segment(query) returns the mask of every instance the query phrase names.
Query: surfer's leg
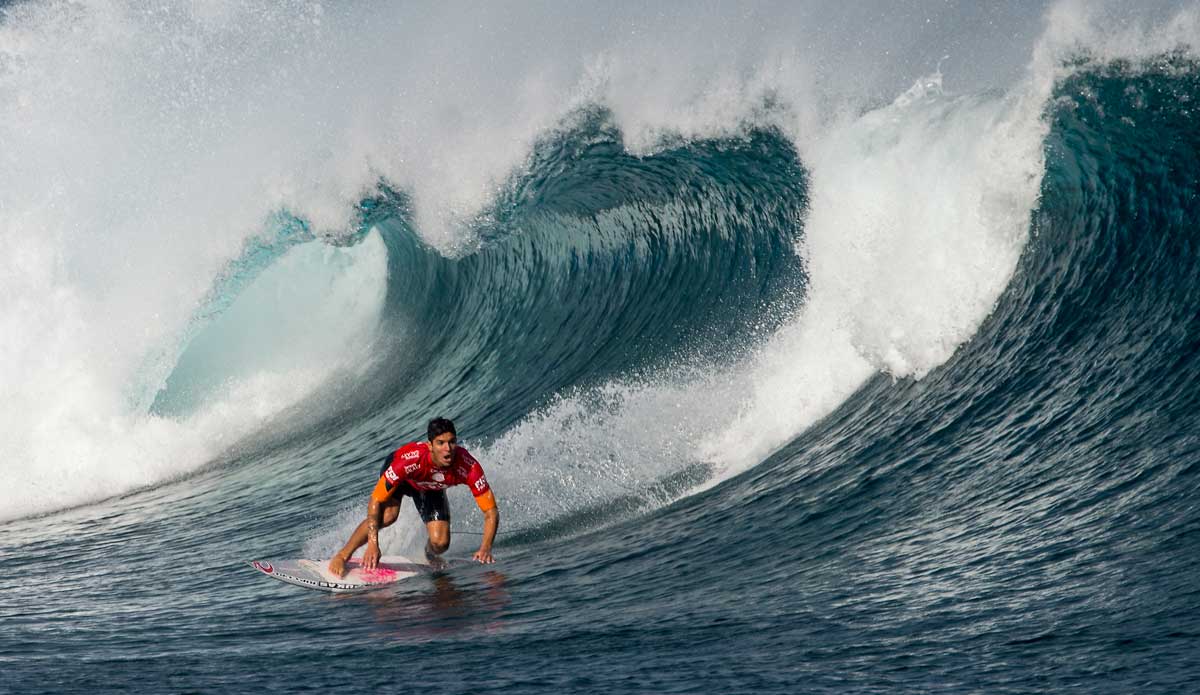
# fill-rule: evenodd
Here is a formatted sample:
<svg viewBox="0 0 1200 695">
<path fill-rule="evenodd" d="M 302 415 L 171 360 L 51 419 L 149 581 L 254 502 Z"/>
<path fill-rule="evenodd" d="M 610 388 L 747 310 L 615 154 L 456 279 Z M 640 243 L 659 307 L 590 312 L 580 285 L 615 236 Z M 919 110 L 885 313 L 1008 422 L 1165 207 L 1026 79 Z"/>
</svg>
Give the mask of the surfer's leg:
<svg viewBox="0 0 1200 695">
<path fill-rule="evenodd" d="M 447 497 L 444 490 L 437 491 L 423 491 L 414 496 L 414 500 L 422 519 L 426 525 L 429 538 L 425 548 L 426 558 L 432 563 L 442 553 L 448 549 L 450 542 L 450 516 Z"/>
<path fill-rule="evenodd" d="M 425 528 L 430 534 L 430 539 L 425 542 L 425 558 L 431 564 L 441 562 L 438 556 L 450 548 L 450 521 L 432 521 L 425 524 Z"/>
<path fill-rule="evenodd" d="M 427 559 L 432 561 L 436 556 L 445 552 L 448 548 L 450 544 L 450 525 L 448 521 L 431 521 L 426 524 L 429 539 L 426 545 L 425 551 Z"/>
<path fill-rule="evenodd" d="M 330 565 L 331 570 L 340 571 L 345 562 L 349 560 L 357 550 L 367 542 L 368 532 L 368 520 L 364 519 L 356 528 L 347 542 L 335 556 Z M 398 517 L 403 496 L 399 495 L 382 504 L 382 515 L 381 528 L 389 526 L 395 522 Z M 337 561 L 336 566 L 333 561 Z"/>
</svg>

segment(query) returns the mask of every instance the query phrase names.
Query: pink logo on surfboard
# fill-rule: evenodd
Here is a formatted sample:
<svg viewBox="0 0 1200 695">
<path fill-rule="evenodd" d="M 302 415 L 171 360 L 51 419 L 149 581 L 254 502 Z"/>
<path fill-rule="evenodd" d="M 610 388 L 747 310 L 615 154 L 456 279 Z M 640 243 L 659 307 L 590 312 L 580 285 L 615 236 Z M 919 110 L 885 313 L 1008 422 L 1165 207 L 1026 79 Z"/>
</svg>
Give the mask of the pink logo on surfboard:
<svg viewBox="0 0 1200 695">
<path fill-rule="evenodd" d="M 253 561 L 252 563 L 254 567 L 268 574 L 273 574 L 273 566 L 268 562 Z"/>
<path fill-rule="evenodd" d="M 360 575 L 365 583 L 370 583 L 385 582 L 395 580 L 397 573 L 395 570 L 384 567 L 379 567 L 372 570 L 364 569 L 360 570 Z"/>
</svg>

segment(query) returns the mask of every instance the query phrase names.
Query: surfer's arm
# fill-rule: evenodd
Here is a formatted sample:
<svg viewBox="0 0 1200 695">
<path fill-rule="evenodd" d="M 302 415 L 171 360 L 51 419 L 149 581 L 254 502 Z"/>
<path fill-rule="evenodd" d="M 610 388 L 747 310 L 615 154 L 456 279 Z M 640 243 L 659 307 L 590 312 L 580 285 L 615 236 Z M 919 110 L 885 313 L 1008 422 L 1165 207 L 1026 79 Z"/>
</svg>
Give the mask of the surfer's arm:
<svg viewBox="0 0 1200 695">
<path fill-rule="evenodd" d="M 492 563 L 494 560 L 491 549 L 497 533 L 499 524 L 499 510 L 493 492 L 489 490 L 485 493 L 474 498 L 484 515 L 484 525 L 483 538 L 479 549 L 472 558 L 483 563 Z"/>
<path fill-rule="evenodd" d="M 364 568 L 376 568 L 380 553 L 378 542 L 378 532 L 382 525 L 383 509 L 384 503 L 391 498 L 393 490 L 388 484 L 384 476 L 381 476 L 368 504 L 367 517 L 355 530 L 343 548 L 330 561 L 328 568 L 338 576 L 343 576 L 345 572 L 345 565 L 356 550 L 365 543 L 366 547 L 363 558 Z"/>
<path fill-rule="evenodd" d="M 382 504 L 377 500 L 372 498 L 368 504 L 367 517 L 367 525 L 366 529 L 367 533 L 367 543 L 370 544 L 378 545 L 378 534 L 382 519 Z"/>
<path fill-rule="evenodd" d="M 366 548 L 363 555 L 363 568 L 368 569 L 376 569 L 380 556 L 378 535 L 382 522 L 382 502 L 373 495 L 368 505 L 366 523 Z"/>
<path fill-rule="evenodd" d="M 469 466 L 466 483 L 471 490 L 477 504 L 484 515 L 484 535 L 479 549 L 472 558 L 483 563 L 490 563 L 494 561 L 491 550 L 499 525 L 499 514 L 496 500 L 485 476 L 481 464 L 463 448 L 461 456 L 465 463 Z"/>
<path fill-rule="evenodd" d="M 382 523 L 382 514 L 383 504 L 390 500 L 393 495 L 395 488 L 393 482 L 401 479 L 390 467 L 380 477 L 372 493 L 367 511 L 366 530 L 367 551 L 369 554 L 373 546 L 376 550 L 375 555 L 378 556 L 378 533 Z"/>
</svg>

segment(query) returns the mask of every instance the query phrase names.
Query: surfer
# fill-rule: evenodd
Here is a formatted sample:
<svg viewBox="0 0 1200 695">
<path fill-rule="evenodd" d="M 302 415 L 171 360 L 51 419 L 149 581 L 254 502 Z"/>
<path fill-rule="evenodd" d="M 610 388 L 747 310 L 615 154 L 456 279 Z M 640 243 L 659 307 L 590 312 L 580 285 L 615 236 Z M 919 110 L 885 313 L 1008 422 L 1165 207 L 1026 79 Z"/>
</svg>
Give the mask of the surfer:
<svg viewBox="0 0 1200 695">
<path fill-rule="evenodd" d="M 484 517 L 483 541 L 472 558 L 481 563 L 495 562 L 491 550 L 499 526 L 499 513 L 495 497 L 488 484 L 480 464 L 466 449 L 458 446 L 454 423 L 444 418 L 434 418 L 427 425 L 427 442 L 410 442 L 386 457 L 368 506 L 366 519 L 358 525 L 345 545 L 330 561 L 329 570 L 338 576 L 345 576 L 345 563 L 364 542 L 363 568 L 375 569 L 381 556 L 377 533 L 397 520 L 403 496 L 411 497 L 427 529 L 429 538 L 425 547 L 426 557 L 432 564 L 450 545 L 450 515 L 445 490 L 452 485 L 468 485 Z"/>
</svg>

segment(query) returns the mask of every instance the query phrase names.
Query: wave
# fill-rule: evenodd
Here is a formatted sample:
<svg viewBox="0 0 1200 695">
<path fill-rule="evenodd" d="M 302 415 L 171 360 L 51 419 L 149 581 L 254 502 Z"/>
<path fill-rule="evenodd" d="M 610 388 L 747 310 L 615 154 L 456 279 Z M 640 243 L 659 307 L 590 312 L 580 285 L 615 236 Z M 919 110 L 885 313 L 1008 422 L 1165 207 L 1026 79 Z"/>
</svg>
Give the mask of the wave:
<svg viewBox="0 0 1200 695">
<path fill-rule="evenodd" d="M 737 567 L 749 568 L 733 584 L 760 577 L 764 566 L 787 567 L 788 586 L 828 587 L 888 616 L 885 635 L 929 624 L 976 625 L 978 616 L 962 617 L 963 605 L 1005 616 L 1003 625 L 988 625 L 969 639 L 1026 639 L 1019 635 L 1072 635 L 1075 657 L 1103 663 L 1115 651 L 1110 634 L 1164 634 L 1183 629 L 1195 598 L 1172 588 L 1190 581 L 1195 534 L 1196 453 L 1197 283 L 1198 144 L 1191 106 L 1200 94 L 1200 65 L 1182 54 L 1164 54 L 1145 61 L 1083 61 L 1057 87 L 1047 109 L 1046 167 L 1029 241 L 993 313 L 949 360 L 920 379 L 874 377 L 836 409 L 750 471 L 701 499 L 695 535 L 716 537 L 752 521 L 764 538 L 737 551 Z M 962 633 L 951 628 L 938 649 L 961 643 Z M 746 500 L 760 496 L 772 501 L 749 510 Z M 1007 674 L 1000 680 L 1022 682 L 1025 674 Z"/>
<path fill-rule="evenodd" d="M 495 67 L 524 89 L 517 97 L 476 80 L 447 93 L 424 83 L 446 66 L 400 50 L 350 9 L 280 14 L 253 2 L 204 15 L 172 11 L 159 18 L 118 5 L 79 5 L 69 14 L 30 2 L 5 11 L 4 36 L 21 49 L 4 63 L 4 90 L 14 96 L 1 124 L 22 167 L 2 188 L 23 203 L 4 213 L 14 260 L 6 268 L 12 363 L 23 373 L 4 417 L 14 482 L 5 517 L 99 498 L 186 474 L 250 439 L 275 445 L 349 428 L 356 450 L 378 449 L 433 411 L 469 418 L 487 454 L 518 462 L 556 442 L 563 455 L 547 475 L 563 478 L 576 466 L 609 466 L 616 488 L 650 485 L 700 465 L 717 481 L 755 465 L 832 411 L 880 370 L 900 379 L 930 375 L 979 329 L 1018 266 L 1044 171 L 1045 108 L 1052 86 L 1064 80 L 1059 53 L 999 89 L 956 96 L 935 72 L 883 106 L 870 109 L 808 73 L 791 36 L 773 33 L 754 51 L 689 55 L 712 70 L 676 73 L 647 46 L 605 45 L 596 62 L 542 73 L 520 56 L 505 54 Z M 303 58 L 275 39 L 285 29 L 323 49 Z M 58 145 L 19 127 L 34 122 L 61 123 Z M 337 91 L 345 73 L 392 88 Z M 37 151 L 61 152 L 72 147 L 70 178 Z M 522 462 L 498 477 L 514 484 L 540 469 Z M 611 494 L 604 486 L 577 493 L 586 503 Z M 382 54 L 407 63 L 402 75 L 378 61 Z M 68 493 L 52 482 L 65 473 L 80 480 Z M 718 16 L 703 25 L 719 34 L 732 26 Z M 645 64 L 659 66 L 662 82 L 646 82 Z M 256 82 L 246 66 L 277 65 Z M 113 125 L 138 122 L 149 140 Z M 225 56 L 196 68 L 199 53 Z M 64 42 L 83 28 L 87 43 Z M 634 462 L 627 452 L 656 451 Z"/>
<path fill-rule="evenodd" d="M 489 215 L 478 250 L 454 260 L 423 250 L 403 218 L 386 218 L 378 223 L 395 251 L 390 254 L 389 316 L 417 335 L 396 349 L 415 366 L 388 370 L 407 382 L 416 371 L 423 383 L 389 387 L 421 412 L 440 407 L 458 412 L 487 410 L 488 404 L 512 404 L 488 430 L 497 429 L 526 413 L 531 401 L 578 383 L 601 383 L 618 374 L 638 373 L 702 355 L 706 361 L 741 350 L 771 331 L 801 295 L 804 274 L 793 249 L 806 199 L 804 174 L 789 143 L 775 133 L 756 131 L 739 140 L 695 141 L 645 157 L 628 155 L 617 131 L 598 113 L 536 149 L 530 175 L 517 181 Z"/>
</svg>

